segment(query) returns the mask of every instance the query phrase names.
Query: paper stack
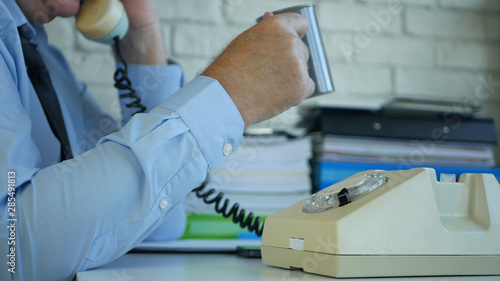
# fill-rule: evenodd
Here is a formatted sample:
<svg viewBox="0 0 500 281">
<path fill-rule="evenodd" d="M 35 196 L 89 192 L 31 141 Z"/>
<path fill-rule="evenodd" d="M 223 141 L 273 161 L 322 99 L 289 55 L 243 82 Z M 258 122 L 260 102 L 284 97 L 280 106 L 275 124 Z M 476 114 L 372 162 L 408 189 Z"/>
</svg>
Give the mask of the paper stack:
<svg viewBox="0 0 500 281">
<path fill-rule="evenodd" d="M 473 171 L 477 173 L 489 173 L 500 174 L 495 167 L 494 148 L 497 143 L 497 131 L 493 118 L 479 115 L 476 108 L 466 108 L 453 104 L 431 102 L 395 101 L 379 109 L 329 108 L 324 107 L 314 108 L 306 113 L 301 123 L 314 138 L 314 155 L 313 168 L 315 191 L 326 187 L 354 174 L 371 169 L 404 170 L 419 167 L 428 167 L 440 172 L 457 174 L 457 179 L 461 172 Z"/>
<path fill-rule="evenodd" d="M 369 163 L 392 164 L 399 164 L 403 166 L 448 166 L 493 167 L 495 163 L 492 144 L 483 143 L 474 143 L 434 142 L 431 140 L 408 140 L 386 139 L 367 137 L 358 137 L 346 136 L 326 135 L 323 139 L 319 141 L 315 147 L 318 162 L 325 161 L 334 162 Z"/>
</svg>

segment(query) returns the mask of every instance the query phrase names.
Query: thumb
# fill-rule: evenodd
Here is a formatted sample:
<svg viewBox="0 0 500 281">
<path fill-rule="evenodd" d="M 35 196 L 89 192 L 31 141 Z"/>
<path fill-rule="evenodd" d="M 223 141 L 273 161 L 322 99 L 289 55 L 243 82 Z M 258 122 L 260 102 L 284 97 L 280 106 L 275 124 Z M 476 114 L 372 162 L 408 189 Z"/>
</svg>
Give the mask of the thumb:
<svg viewBox="0 0 500 281">
<path fill-rule="evenodd" d="M 266 12 L 263 17 L 263 19 L 269 18 L 270 17 L 274 15 L 272 12 Z"/>
</svg>

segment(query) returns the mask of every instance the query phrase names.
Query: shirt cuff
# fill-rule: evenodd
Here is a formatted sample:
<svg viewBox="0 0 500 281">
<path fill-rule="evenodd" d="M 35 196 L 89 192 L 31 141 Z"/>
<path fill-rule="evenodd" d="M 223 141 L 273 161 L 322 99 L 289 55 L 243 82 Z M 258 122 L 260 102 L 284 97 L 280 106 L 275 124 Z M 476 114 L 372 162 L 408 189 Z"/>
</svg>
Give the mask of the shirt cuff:
<svg viewBox="0 0 500 281">
<path fill-rule="evenodd" d="M 181 66 L 169 60 L 169 65 L 128 65 L 128 76 L 131 81 L 132 88 L 136 91 L 136 95 L 141 99 L 141 104 L 147 108 L 146 112 L 149 112 L 152 108 L 156 107 L 175 93 L 183 86 L 184 80 L 184 74 Z M 125 124 L 138 109 L 136 108 L 127 108 L 125 105 L 135 100 L 131 98 L 120 98 L 120 102 L 122 106 L 122 123 Z M 124 94 L 128 92 L 127 90 L 120 90 L 118 94 Z M 123 68 L 123 63 L 117 62 L 116 66 Z"/>
<path fill-rule="evenodd" d="M 237 107 L 224 89 L 217 80 L 203 76 L 198 76 L 180 90 L 166 101 L 159 106 L 176 112 L 189 128 L 193 134 L 201 148 L 207 160 L 210 171 L 217 166 L 228 156 L 236 150 L 242 138 L 244 129 L 244 122 Z"/>
</svg>

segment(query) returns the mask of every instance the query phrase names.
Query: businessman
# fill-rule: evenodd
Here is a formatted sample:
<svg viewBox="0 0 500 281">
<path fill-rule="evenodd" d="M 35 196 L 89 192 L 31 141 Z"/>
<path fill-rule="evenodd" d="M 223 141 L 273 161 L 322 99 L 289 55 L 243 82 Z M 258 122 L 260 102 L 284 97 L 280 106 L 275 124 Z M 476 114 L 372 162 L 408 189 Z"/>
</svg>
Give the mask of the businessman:
<svg viewBox="0 0 500 281">
<path fill-rule="evenodd" d="M 61 53 L 48 42 L 42 25 L 58 16 L 73 17 L 80 8 L 80 0 L 0 0 L 0 280 L 71 280 L 76 272 L 104 265 L 124 254 L 161 225 L 171 239 L 181 235 L 183 226 L 182 212 L 177 208 L 187 194 L 202 183 L 206 175 L 237 148 L 246 127 L 276 115 L 299 103 L 313 93 L 314 85 L 307 72 L 308 49 L 300 39 L 308 28 L 307 20 L 298 14 L 266 15 L 266 19 L 241 34 L 197 77 L 186 85 L 182 85 L 183 75 L 179 66 L 167 63 L 153 0 L 122 0 L 130 21 L 129 31 L 121 42 L 124 58 L 129 64 L 129 75 L 133 85 L 141 86 L 148 81 L 152 72 L 163 78 L 158 84 L 138 93 L 147 109 L 145 113 L 132 115 L 131 109 L 122 104 L 123 124 L 118 125 L 97 105 L 84 84 L 75 77 Z M 41 102 L 45 98 L 27 66 L 34 49 L 40 56 L 48 73 L 49 81 L 57 100 L 63 126 L 58 126 Z"/>
</svg>

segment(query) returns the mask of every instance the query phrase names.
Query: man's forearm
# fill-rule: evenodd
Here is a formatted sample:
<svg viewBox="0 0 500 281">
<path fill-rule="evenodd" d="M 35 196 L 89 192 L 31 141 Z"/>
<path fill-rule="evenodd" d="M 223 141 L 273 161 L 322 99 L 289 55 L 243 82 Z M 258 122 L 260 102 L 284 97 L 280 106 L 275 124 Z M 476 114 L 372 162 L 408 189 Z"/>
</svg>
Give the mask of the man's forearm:
<svg viewBox="0 0 500 281">
<path fill-rule="evenodd" d="M 130 64 L 147 65 L 162 65 L 167 64 L 167 60 L 163 38 L 161 34 L 161 28 L 159 23 L 156 23 L 150 26 L 139 28 L 141 29 L 130 28 L 126 36 L 122 39 L 121 44 L 122 51 L 125 61 Z"/>
<path fill-rule="evenodd" d="M 124 58 L 127 63 L 145 65 L 162 65 L 167 64 L 167 60 L 166 56 L 165 47 L 162 35 L 160 22 L 156 14 L 154 0 L 120 0 L 123 4 L 129 19 L 129 30 L 121 42 Z"/>
</svg>

